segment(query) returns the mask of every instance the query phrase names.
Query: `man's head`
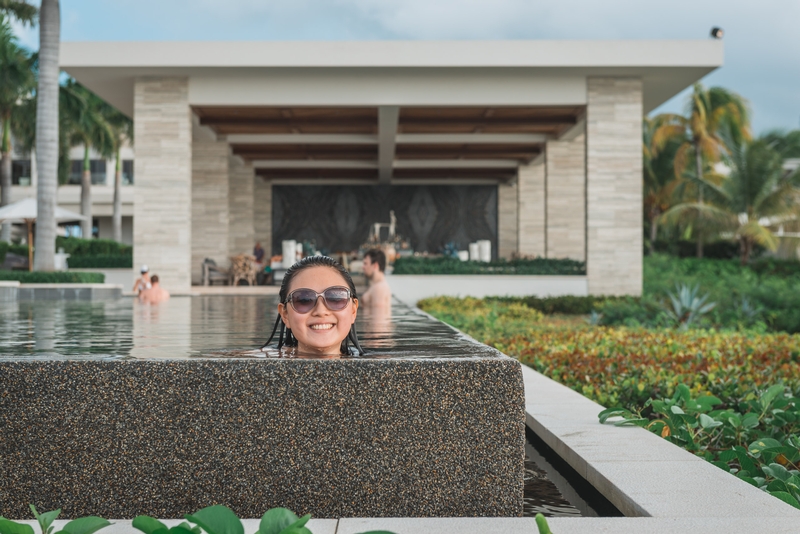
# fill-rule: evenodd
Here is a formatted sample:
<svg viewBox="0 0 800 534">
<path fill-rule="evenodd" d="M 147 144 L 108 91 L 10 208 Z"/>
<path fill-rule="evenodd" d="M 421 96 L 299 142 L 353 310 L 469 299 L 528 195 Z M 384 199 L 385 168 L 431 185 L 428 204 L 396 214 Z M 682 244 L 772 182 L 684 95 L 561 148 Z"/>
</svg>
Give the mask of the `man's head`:
<svg viewBox="0 0 800 534">
<path fill-rule="evenodd" d="M 159 279 L 158 275 L 153 274 L 151 278 L 151 282 L 154 286 L 155 285 L 159 283 Z"/>
<path fill-rule="evenodd" d="M 363 262 L 363 272 L 366 277 L 370 278 L 377 272 L 384 272 L 386 265 L 386 257 L 383 251 L 379 249 L 370 249 L 365 254 Z"/>
</svg>

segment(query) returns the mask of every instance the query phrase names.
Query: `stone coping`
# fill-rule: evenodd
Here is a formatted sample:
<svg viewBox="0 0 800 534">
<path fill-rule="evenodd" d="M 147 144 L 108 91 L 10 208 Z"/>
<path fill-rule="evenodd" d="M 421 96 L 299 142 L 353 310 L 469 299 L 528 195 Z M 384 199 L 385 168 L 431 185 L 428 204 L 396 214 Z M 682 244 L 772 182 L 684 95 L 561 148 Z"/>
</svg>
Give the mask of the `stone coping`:
<svg viewBox="0 0 800 534">
<path fill-rule="evenodd" d="M 16 288 L 20 287 L 20 282 L 18 281 L 0 281 L 0 288 Z"/>
<path fill-rule="evenodd" d="M 30 288 L 31 289 L 113 289 L 118 288 L 122 291 L 122 286 L 117 284 L 93 283 L 26 283 L 19 286 L 22 289 Z"/>
</svg>

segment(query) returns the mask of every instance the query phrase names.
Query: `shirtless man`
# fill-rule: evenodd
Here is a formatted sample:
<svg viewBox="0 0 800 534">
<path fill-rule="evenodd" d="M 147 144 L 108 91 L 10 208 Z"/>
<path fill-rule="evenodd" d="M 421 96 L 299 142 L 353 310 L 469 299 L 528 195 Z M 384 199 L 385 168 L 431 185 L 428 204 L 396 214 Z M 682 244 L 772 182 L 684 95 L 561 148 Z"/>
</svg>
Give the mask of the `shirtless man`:
<svg viewBox="0 0 800 534">
<path fill-rule="evenodd" d="M 140 302 L 144 303 L 155 304 L 168 300 L 170 296 L 168 292 L 160 286 L 158 275 L 154 275 L 150 278 L 151 282 L 151 287 L 140 292 L 139 297 Z"/>
<path fill-rule="evenodd" d="M 363 294 L 359 300 L 360 304 L 374 310 L 391 310 L 391 289 L 385 278 L 386 257 L 382 250 L 376 249 L 371 249 L 366 252 L 363 261 L 363 272 L 369 283 L 369 287 Z"/>
</svg>

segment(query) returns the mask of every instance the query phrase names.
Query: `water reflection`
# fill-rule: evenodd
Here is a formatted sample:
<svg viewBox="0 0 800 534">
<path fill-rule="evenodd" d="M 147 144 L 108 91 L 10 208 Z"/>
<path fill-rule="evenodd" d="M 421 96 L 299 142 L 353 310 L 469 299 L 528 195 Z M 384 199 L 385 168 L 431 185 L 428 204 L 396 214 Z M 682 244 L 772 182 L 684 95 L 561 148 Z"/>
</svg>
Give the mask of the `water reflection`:
<svg viewBox="0 0 800 534">
<path fill-rule="evenodd" d="M 257 351 L 269 336 L 277 316 L 277 296 L 204 296 L 200 297 L 175 297 L 158 305 L 143 304 L 131 298 L 102 302 L 47 301 L 5 303 L 0 312 L 0 358 L 65 358 L 74 359 L 97 358 L 242 358 L 287 357 L 274 351 Z M 356 324 L 361 344 L 369 358 L 454 358 L 492 355 L 497 353 L 484 346 L 464 342 L 463 336 L 447 326 L 398 303 L 392 309 L 379 314 L 365 309 L 359 316 Z"/>
</svg>

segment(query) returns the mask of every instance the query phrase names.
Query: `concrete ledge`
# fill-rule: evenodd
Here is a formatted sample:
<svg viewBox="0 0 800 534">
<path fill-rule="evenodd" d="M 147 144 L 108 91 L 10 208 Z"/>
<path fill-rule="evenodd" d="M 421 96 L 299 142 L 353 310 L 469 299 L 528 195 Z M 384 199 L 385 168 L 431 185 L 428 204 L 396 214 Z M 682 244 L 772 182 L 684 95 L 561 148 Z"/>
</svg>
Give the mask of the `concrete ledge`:
<svg viewBox="0 0 800 534">
<path fill-rule="evenodd" d="M 122 297 L 122 286 L 113 284 L 92 284 L 70 283 L 61 283 L 57 284 L 19 284 L 17 299 L 29 301 L 44 300 L 113 300 Z"/>
<path fill-rule="evenodd" d="M 0 303 L 5 302 L 16 302 L 18 298 L 18 292 L 20 285 L 20 281 L 0 281 Z"/>
<path fill-rule="evenodd" d="M 600 424 L 596 415 L 604 408 L 567 387 L 558 383 L 523 365 L 523 378 L 525 385 L 527 423 L 538 435 L 626 516 L 646 516 L 666 518 L 724 518 L 781 517 L 795 521 L 800 520 L 800 511 L 718 468 L 702 459 L 640 427 L 618 427 Z"/>
<path fill-rule="evenodd" d="M 394 296 L 407 304 L 414 306 L 419 300 L 436 296 L 471 297 L 481 298 L 489 296 L 536 296 L 541 297 L 566 295 L 583 296 L 588 295 L 587 276 L 502 275 L 399 275 L 391 274 L 386 277 Z"/>
<path fill-rule="evenodd" d="M 111 284 L 120 285 L 126 288 L 132 288 L 135 279 L 139 276 L 139 271 L 132 268 L 69 268 L 67 272 L 83 272 L 100 273 L 105 276 L 104 280 L 106 284 Z"/>
</svg>

